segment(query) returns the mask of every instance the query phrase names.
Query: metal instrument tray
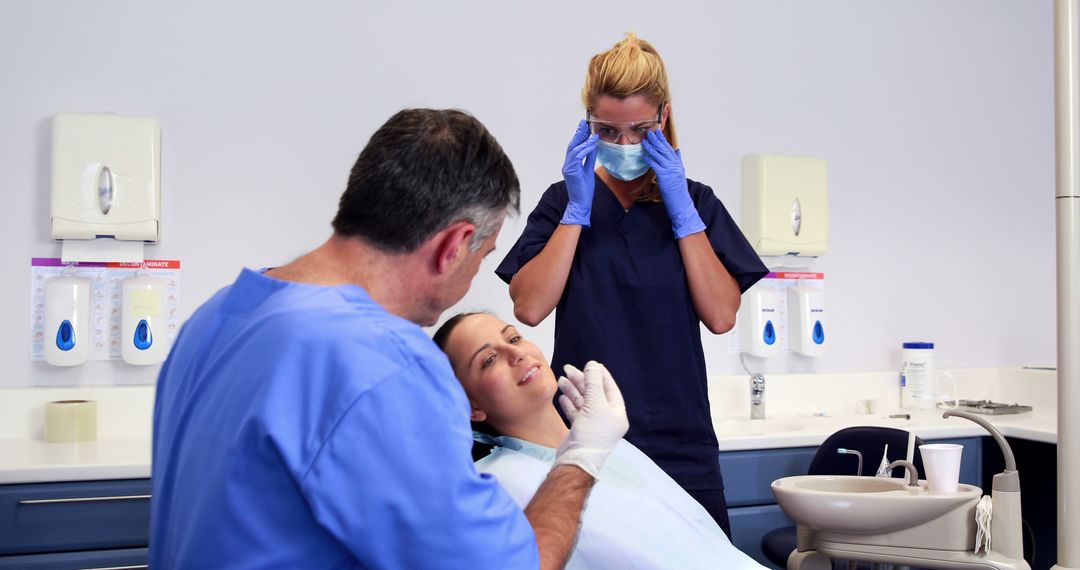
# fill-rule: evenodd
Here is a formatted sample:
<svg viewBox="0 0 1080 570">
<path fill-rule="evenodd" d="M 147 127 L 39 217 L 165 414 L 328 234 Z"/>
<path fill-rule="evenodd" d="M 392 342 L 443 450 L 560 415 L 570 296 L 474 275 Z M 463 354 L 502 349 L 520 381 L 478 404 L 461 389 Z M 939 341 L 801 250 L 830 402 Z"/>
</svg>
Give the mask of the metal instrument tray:
<svg viewBox="0 0 1080 570">
<path fill-rule="evenodd" d="M 988 400 L 959 400 L 958 405 L 956 409 L 973 413 L 994 415 L 1013 414 L 1033 411 L 1031 406 L 1016 404 L 1007 404 L 999 403 Z"/>
</svg>

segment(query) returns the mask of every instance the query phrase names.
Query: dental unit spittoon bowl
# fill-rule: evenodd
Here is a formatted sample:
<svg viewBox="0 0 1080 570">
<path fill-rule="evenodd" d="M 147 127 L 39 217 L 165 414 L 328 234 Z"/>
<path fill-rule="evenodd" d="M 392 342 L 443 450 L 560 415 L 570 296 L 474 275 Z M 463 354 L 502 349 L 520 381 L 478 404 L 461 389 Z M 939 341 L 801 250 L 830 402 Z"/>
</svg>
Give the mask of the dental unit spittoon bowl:
<svg viewBox="0 0 1080 570">
<path fill-rule="evenodd" d="M 1004 569 L 1031 570 L 1023 556 L 1019 477 L 1011 447 L 996 428 L 983 418 L 963 411 L 947 410 L 942 417 L 959 416 L 977 423 L 989 432 L 1000 446 L 1005 459 L 1005 470 L 993 477 L 991 533 L 991 550 L 975 553 L 976 512 L 983 490 L 972 485 L 960 484 L 954 494 L 928 494 L 925 480 L 918 480 L 914 467 L 905 461 L 897 461 L 908 470 L 904 479 L 855 476 L 807 475 L 781 478 L 771 484 L 779 506 L 797 523 L 797 546 L 786 561 L 788 570 L 831 570 L 833 559 L 887 563 L 938 569 Z"/>
</svg>

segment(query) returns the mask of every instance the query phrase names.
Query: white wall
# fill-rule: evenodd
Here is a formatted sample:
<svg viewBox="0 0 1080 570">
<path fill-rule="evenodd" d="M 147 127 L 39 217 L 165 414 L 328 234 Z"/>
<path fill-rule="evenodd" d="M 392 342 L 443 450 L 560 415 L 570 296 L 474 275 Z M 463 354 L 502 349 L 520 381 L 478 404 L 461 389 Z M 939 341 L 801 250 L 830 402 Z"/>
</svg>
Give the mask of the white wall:
<svg viewBox="0 0 1080 570">
<path fill-rule="evenodd" d="M 583 111 L 578 97 L 587 60 L 633 29 L 658 47 L 668 66 L 688 176 L 710 184 L 737 217 L 740 157 L 750 152 L 820 155 L 830 162 L 830 252 L 812 266 L 826 273 L 831 345 L 827 355 L 813 362 L 791 356 L 769 362 L 770 371 L 849 371 L 894 369 L 902 340 L 929 339 L 938 343 L 937 364 L 950 368 L 1054 363 L 1053 185 L 1051 3 L 1007 0 L 817 0 L 810 2 L 743 0 L 686 3 L 624 2 L 234 2 L 62 1 L 0 0 L 0 166 L 9 221 L 3 225 L 0 349 L 0 386 L 150 383 L 157 371 L 95 361 L 73 370 L 29 361 L 29 258 L 60 255 L 48 232 L 50 117 L 58 111 L 105 111 L 156 116 L 163 124 L 163 231 L 161 244 L 147 249 L 148 258 L 182 260 L 182 311 L 185 317 L 242 268 L 279 265 L 324 241 L 350 166 L 372 131 L 396 110 L 410 105 L 468 109 L 486 123 L 507 150 L 522 179 L 526 214 L 549 183 L 557 180 L 566 143 Z M 524 216 L 509 222 L 461 308 L 485 307 L 512 318 L 506 287 L 491 272 L 524 225 Z M 711 374 L 740 370 L 726 337 L 709 337 L 705 347 Z M 530 335 L 550 352 L 551 317 Z"/>
</svg>

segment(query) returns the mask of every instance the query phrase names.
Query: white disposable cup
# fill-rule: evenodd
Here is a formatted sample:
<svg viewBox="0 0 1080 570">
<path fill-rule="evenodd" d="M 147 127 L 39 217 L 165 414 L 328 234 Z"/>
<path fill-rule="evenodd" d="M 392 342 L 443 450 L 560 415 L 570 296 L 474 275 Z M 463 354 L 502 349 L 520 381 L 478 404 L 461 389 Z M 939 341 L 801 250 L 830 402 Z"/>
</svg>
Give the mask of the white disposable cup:
<svg viewBox="0 0 1080 570">
<path fill-rule="evenodd" d="M 959 476 L 963 446 L 956 444 L 924 444 L 919 447 L 924 467 L 929 492 L 935 494 L 943 494 L 954 493 L 958 491 Z"/>
</svg>

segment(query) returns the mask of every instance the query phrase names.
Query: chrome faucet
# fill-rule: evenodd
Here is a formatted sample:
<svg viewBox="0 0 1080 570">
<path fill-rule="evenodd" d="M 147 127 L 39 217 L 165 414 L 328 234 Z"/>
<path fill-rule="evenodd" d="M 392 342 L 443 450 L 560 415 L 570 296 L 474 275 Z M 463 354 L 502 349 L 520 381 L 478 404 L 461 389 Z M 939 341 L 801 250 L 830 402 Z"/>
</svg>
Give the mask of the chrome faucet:
<svg viewBox="0 0 1080 570">
<path fill-rule="evenodd" d="M 751 419 L 765 419 L 765 402 L 764 398 L 765 392 L 765 378 L 762 374 L 758 373 L 752 375 L 750 379 L 750 385 L 751 399 L 750 403 Z"/>
</svg>

